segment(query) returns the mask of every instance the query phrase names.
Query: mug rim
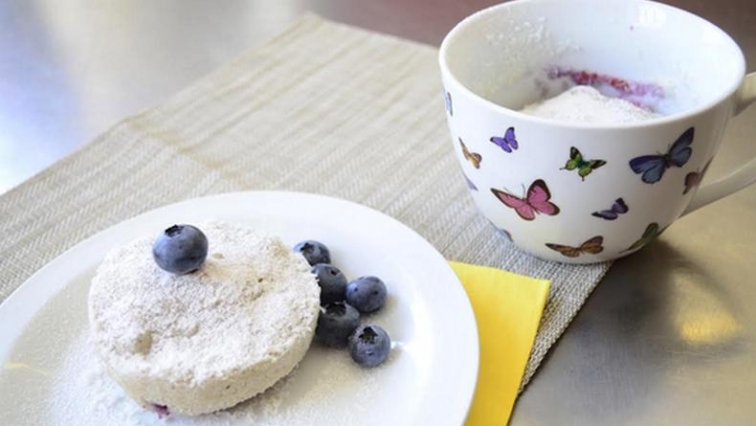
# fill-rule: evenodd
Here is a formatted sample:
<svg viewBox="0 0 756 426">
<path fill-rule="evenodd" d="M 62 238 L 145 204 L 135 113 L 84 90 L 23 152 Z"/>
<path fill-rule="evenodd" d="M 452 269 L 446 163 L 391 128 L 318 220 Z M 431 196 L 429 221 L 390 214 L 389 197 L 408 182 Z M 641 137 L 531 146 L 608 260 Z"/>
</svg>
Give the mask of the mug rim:
<svg viewBox="0 0 756 426">
<path fill-rule="evenodd" d="M 551 119 L 525 114 L 519 111 L 505 107 L 485 98 L 469 89 L 466 85 L 462 84 L 454 73 L 449 69 L 447 54 L 450 45 L 459 33 L 485 16 L 496 13 L 500 10 L 515 7 L 524 3 L 548 2 L 553 0 L 514 0 L 487 7 L 467 16 L 456 24 L 445 36 L 439 49 L 438 60 L 443 75 L 448 76 L 450 82 L 459 90 L 469 95 L 472 99 L 497 112 L 512 115 L 521 120 L 563 128 L 585 130 L 637 129 L 661 126 L 674 122 L 684 120 L 703 113 L 714 108 L 733 96 L 742 87 L 746 68 L 745 57 L 741 48 L 729 34 L 713 23 L 702 17 L 686 10 L 652 0 L 631 0 L 636 4 L 648 4 L 665 9 L 672 13 L 686 15 L 701 24 L 709 27 L 721 35 L 734 49 L 737 54 L 737 65 L 740 78 L 730 83 L 729 88 L 719 95 L 692 108 L 679 112 L 638 122 L 624 123 L 590 123 Z"/>
</svg>

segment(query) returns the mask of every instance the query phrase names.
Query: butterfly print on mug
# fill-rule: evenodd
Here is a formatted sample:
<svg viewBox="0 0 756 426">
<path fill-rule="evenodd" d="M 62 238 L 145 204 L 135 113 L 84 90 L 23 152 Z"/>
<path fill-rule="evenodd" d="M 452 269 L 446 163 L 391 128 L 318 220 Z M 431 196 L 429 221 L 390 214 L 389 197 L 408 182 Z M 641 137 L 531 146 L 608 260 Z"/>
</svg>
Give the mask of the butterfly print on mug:
<svg viewBox="0 0 756 426">
<path fill-rule="evenodd" d="M 614 202 L 610 208 L 611 209 L 602 210 L 597 212 L 593 212 L 592 216 L 603 219 L 608 220 L 616 220 L 620 214 L 624 214 L 628 212 L 628 207 L 622 198 L 617 198 Z"/>
<path fill-rule="evenodd" d="M 634 158 L 628 163 L 635 174 L 642 174 L 642 181 L 649 184 L 653 184 L 660 181 L 668 168 L 675 167 L 681 168 L 687 163 L 692 153 L 691 145 L 694 138 L 694 128 L 692 127 L 686 130 L 672 145 L 667 153 L 654 155 L 647 155 Z"/>
<path fill-rule="evenodd" d="M 512 236 L 511 236 L 510 232 L 500 227 L 499 227 L 491 221 L 489 220 L 490 225 L 496 230 L 496 232 L 502 235 L 508 240 L 511 242 L 513 242 Z"/>
<path fill-rule="evenodd" d="M 470 190 L 478 191 L 478 189 L 477 187 L 463 171 L 463 175 L 465 179 L 467 185 Z"/>
<path fill-rule="evenodd" d="M 583 181 L 589 175 L 595 170 L 605 165 L 607 161 L 598 159 L 590 160 L 585 160 L 579 150 L 574 147 L 570 147 L 570 158 L 566 163 L 564 167 L 559 170 L 566 170 L 570 171 L 577 170 L 579 175 Z"/>
<path fill-rule="evenodd" d="M 579 256 L 582 254 L 597 254 L 603 251 L 603 236 L 596 236 L 586 241 L 578 247 L 550 243 L 546 243 L 547 247 L 558 252 L 567 257 L 574 258 Z"/>
<path fill-rule="evenodd" d="M 482 161 L 482 156 L 478 153 L 474 152 L 470 152 L 465 144 L 460 137 L 459 139 L 458 137 L 464 158 L 470 162 L 478 170 Z"/>
<path fill-rule="evenodd" d="M 522 198 L 516 196 L 502 190 L 491 188 L 492 193 L 505 205 L 515 210 L 518 215 L 523 219 L 529 221 L 534 220 L 537 214 L 543 214 L 551 216 L 557 215 L 560 211 L 559 207 L 550 201 L 551 195 L 546 184 L 541 178 L 532 183 Z"/>
<path fill-rule="evenodd" d="M 445 105 L 446 109 L 450 116 L 453 116 L 453 107 L 451 94 L 447 91 L 444 91 L 444 97 Z"/>
<path fill-rule="evenodd" d="M 507 153 L 511 153 L 513 150 L 517 150 L 519 147 L 519 145 L 515 135 L 515 131 L 514 127 L 509 127 L 506 131 L 504 137 L 497 137 L 495 136 L 490 138 L 490 141 L 499 147 Z"/>
<path fill-rule="evenodd" d="M 509 242 L 513 242 L 513 239 L 509 231 L 506 230 L 502 228 L 496 228 L 498 233 L 499 233 L 505 237 Z"/>
<path fill-rule="evenodd" d="M 660 228 L 658 224 L 654 222 L 648 225 L 640 239 L 634 242 L 631 246 L 621 252 L 626 252 L 638 250 L 649 243 L 660 235 L 667 228 Z"/>
<path fill-rule="evenodd" d="M 695 187 L 698 186 L 705 175 L 712 160 L 709 160 L 704 167 L 700 172 L 691 172 L 686 175 L 684 181 L 684 185 L 685 187 L 683 191 L 683 195 L 687 194 L 691 190 Z"/>
</svg>

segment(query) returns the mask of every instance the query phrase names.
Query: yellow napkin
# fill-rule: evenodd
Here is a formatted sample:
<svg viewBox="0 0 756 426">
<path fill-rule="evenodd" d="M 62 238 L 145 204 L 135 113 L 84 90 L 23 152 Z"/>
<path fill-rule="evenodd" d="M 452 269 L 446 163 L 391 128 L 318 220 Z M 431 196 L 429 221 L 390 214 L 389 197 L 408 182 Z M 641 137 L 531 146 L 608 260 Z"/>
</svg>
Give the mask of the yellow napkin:
<svg viewBox="0 0 756 426">
<path fill-rule="evenodd" d="M 498 269 L 455 262 L 449 262 L 464 286 L 473 307 L 478 329 L 480 344 L 480 360 L 479 375 L 474 399 L 465 426 L 503 426 L 508 423 L 548 295 L 550 285 L 549 281 L 522 276 Z"/>
</svg>

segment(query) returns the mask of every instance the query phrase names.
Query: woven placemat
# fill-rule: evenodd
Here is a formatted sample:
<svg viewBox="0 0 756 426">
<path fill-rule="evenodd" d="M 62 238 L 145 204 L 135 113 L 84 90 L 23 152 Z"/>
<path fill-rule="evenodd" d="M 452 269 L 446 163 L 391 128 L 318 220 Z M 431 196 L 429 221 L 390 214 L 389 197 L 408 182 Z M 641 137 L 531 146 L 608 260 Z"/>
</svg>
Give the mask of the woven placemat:
<svg viewBox="0 0 756 426">
<path fill-rule="evenodd" d="M 419 232 L 448 259 L 498 267 L 523 274 L 552 280 L 551 293 L 523 382 L 527 383 L 550 347 L 557 340 L 610 265 L 571 266 L 542 261 L 517 250 L 478 213 L 469 195 L 453 154 L 446 123 L 435 48 L 342 25 L 309 14 L 268 44 L 250 51 L 156 107 L 121 122 L 78 151 L 0 198 L 0 302 L 39 268 L 82 239 L 126 219 L 165 204 L 209 194 L 232 191 L 278 189 L 319 193 L 355 201 L 389 214 Z"/>
</svg>

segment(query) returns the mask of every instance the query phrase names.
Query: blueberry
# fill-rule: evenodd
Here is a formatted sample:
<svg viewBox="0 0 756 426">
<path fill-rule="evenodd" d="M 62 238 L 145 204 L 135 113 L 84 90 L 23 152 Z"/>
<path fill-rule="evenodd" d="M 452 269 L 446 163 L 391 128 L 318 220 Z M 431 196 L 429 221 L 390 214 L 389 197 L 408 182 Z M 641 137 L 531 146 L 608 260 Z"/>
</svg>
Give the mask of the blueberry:
<svg viewBox="0 0 756 426">
<path fill-rule="evenodd" d="M 320 263 L 313 266 L 311 270 L 316 276 L 318 283 L 321 288 L 320 299 L 321 305 L 326 305 L 330 303 L 344 300 L 347 284 L 347 279 L 339 269 L 332 265 L 323 263 Z"/>
<path fill-rule="evenodd" d="M 323 244 L 317 241 L 311 240 L 307 240 L 301 242 L 294 246 L 293 250 L 302 254 L 311 266 L 321 263 L 330 263 L 330 253 L 327 247 Z"/>
<path fill-rule="evenodd" d="M 149 409 L 157 413 L 159 420 L 171 415 L 169 408 L 167 407 L 169 406 L 152 403 L 149 403 L 148 406 Z"/>
<path fill-rule="evenodd" d="M 208 241 L 205 235 L 197 228 L 191 225 L 173 225 L 165 230 L 163 234 L 153 243 L 153 258 L 160 268 L 166 271 L 176 274 L 184 274 L 198 270 L 205 261 L 208 251 Z"/>
<path fill-rule="evenodd" d="M 356 279 L 348 284 L 346 292 L 346 301 L 362 313 L 368 313 L 373 312 L 379 309 L 384 305 L 387 293 L 386 287 L 382 280 L 373 276 L 364 276 Z"/>
<path fill-rule="evenodd" d="M 332 347 L 342 347 L 346 345 L 348 337 L 359 326 L 359 313 L 354 307 L 342 302 L 334 302 L 321 309 L 317 322 L 315 334 L 325 344 Z"/>
<path fill-rule="evenodd" d="M 348 337 L 348 347 L 352 359 L 360 365 L 366 367 L 374 367 L 384 362 L 388 356 L 391 348 L 391 339 L 385 330 L 379 326 L 375 325 L 362 325 L 356 329 L 354 333 Z"/>
</svg>

